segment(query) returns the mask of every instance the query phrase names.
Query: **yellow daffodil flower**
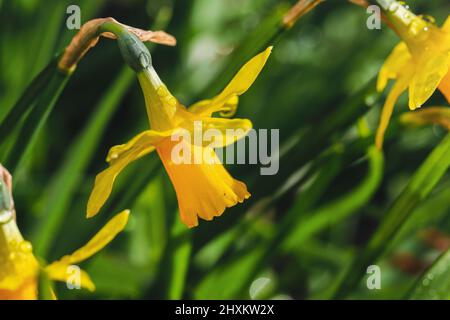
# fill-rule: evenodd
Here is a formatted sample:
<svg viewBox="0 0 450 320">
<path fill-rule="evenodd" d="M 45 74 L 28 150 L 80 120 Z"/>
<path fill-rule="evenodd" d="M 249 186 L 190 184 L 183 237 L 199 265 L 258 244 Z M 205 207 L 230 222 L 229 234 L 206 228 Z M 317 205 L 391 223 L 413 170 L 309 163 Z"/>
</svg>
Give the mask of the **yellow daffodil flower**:
<svg viewBox="0 0 450 320">
<path fill-rule="evenodd" d="M 384 105 L 376 138 L 376 144 L 381 150 L 385 133 L 395 105 L 400 95 L 409 88 L 409 108 L 413 110 L 421 107 L 432 95 L 438 88 L 450 103 L 450 16 L 442 28 L 438 28 L 431 20 L 415 15 L 399 4 L 394 2 L 386 12 L 387 17 L 403 41 L 396 46 L 380 70 L 377 87 L 378 91 L 383 91 L 391 78 L 396 80 L 388 96 Z"/>
<path fill-rule="evenodd" d="M 118 214 L 113 218 L 85 245 L 73 253 L 64 257 L 57 261 L 45 266 L 39 263 L 32 251 L 32 244 L 23 238 L 16 223 L 11 197 L 8 207 L 0 204 L 0 300 L 10 299 L 15 300 L 32 300 L 38 298 L 38 277 L 43 271 L 50 280 L 61 281 L 66 281 L 73 275 L 69 271 L 69 267 L 85 260 L 99 251 L 112 241 L 119 232 L 122 231 L 128 221 L 129 211 L 124 211 Z M 80 286 L 91 291 L 95 290 L 95 286 L 88 274 L 84 271 L 80 270 Z M 3 195 L 0 200 L 5 199 L 5 179 L 0 184 L 0 191 Z M 0 165 L 0 180 L 5 171 Z"/>
<path fill-rule="evenodd" d="M 182 139 L 182 143 L 188 144 L 194 154 L 199 153 L 206 155 L 213 160 L 206 163 L 175 163 L 172 158 L 172 151 L 179 142 L 173 141 L 172 137 L 182 130 L 193 133 L 196 122 L 200 122 L 204 129 L 216 129 L 222 136 L 231 139 L 224 139 L 223 143 L 214 145 L 214 147 L 224 147 L 245 136 L 252 127 L 251 121 L 244 119 L 229 119 L 213 118 L 212 114 L 219 111 L 223 115 L 235 113 L 238 101 L 238 97 L 248 90 L 263 68 L 273 48 L 269 47 L 246 63 L 222 92 L 212 99 L 201 101 L 187 108 L 179 103 L 162 82 L 151 65 L 138 73 L 138 78 L 144 94 L 151 130 L 144 131 L 125 144 L 113 147 L 108 154 L 107 161 L 111 165 L 96 177 L 96 181 L 87 206 L 87 216 L 91 217 L 97 214 L 111 193 L 114 181 L 119 173 L 129 164 L 133 161 L 156 150 L 174 186 L 178 201 L 181 220 L 189 227 L 198 226 L 198 217 L 207 220 L 211 220 L 215 217 L 221 215 L 227 207 L 231 207 L 251 196 L 245 184 L 233 178 L 219 161 L 213 147 L 209 145 L 194 145 Z M 240 129 L 240 135 L 231 138 L 227 136 L 227 129 Z"/>
</svg>

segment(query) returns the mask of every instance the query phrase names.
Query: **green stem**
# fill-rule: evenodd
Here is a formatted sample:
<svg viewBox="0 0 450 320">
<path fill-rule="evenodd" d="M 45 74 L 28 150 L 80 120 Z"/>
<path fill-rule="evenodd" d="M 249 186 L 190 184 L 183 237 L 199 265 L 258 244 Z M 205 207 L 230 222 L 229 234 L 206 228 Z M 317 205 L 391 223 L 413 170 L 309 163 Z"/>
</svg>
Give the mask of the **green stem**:
<svg viewBox="0 0 450 320">
<path fill-rule="evenodd" d="M 365 271 L 368 266 L 376 262 L 386 252 L 386 243 L 395 236 L 397 232 L 408 219 L 411 215 L 414 209 L 427 197 L 437 184 L 450 166 L 450 132 L 437 147 L 432 152 L 414 175 L 405 189 L 395 202 L 384 218 L 382 223 L 373 236 L 368 244 L 345 272 L 338 283 L 334 294 L 334 298 L 345 298 L 359 282 Z"/>
</svg>

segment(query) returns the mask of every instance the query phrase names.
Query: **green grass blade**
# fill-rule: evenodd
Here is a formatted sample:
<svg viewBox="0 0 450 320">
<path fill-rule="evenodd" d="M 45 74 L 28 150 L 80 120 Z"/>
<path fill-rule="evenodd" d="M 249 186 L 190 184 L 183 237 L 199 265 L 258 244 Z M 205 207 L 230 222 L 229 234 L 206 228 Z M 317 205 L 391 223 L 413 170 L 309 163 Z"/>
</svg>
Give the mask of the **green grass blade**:
<svg viewBox="0 0 450 320">
<path fill-rule="evenodd" d="M 436 300 L 450 300 L 450 248 L 440 256 L 427 271 L 424 272 L 412 289 L 407 298 L 411 299 Z"/>
<path fill-rule="evenodd" d="M 326 227 L 337 223 L 355 213 L 370 200 L 380 184 L 382 179 L 384 162 L 382 153 L 373 146 L 368 149 L 369 169 L 368 174 L 358 187 L 347 195 L 322 207 L 307 215 L 307 219 L 299 221 L 295 229 L 286 240 L 283 246 L 285 250 L 293 249 L 297 244 L 302 242 Z"/>
<path fill-rule="evenodd" d="M 174 271 L 168 283 L 168 299 L 179 299 L 183 298 L 183 294 L 190 263 L 190 259 L 192 248 L 191 234 L 187 228 L 179 219 L 175 219 L 175 224 L 171 238 L 177 238 L 182 235 L 181 239 L 178 243 L 174 243 L 173 254 L 170 270 Z"/>
<path fill-rule="evenodd" d="M 376 262 L 382 255 L 391 240 L 402 226 L 410 217 L 415 208 L 427 197 L 445 173 L 450 165 L 450 134 L 448 134 L 436 148 L 431 153 L 414 175 L 405 189 L 395 202 L 382 221 L 380 226 L 375 233 L 367 246 L 344 273 L 338 283 L 334 296 L 336 298 L 342 298 L 348 295 L 351 291 L 358 283 L 368 266 Z"/>
<path fill-rule="evenodd" d="M 70 75 L 55 70 L 43 92 L 38 99 L 37 104 L 26 119 L 18 138 L 14 144 L 12 149 L 4 162 L 15 176 L 17 173 L 17 169 L 19 169 L 23 160 L 27 157 L 41 130 L 45 124 L 59 97 L 66 85 L 70 77 Z"/>
<path fill-rule="evenodd" d="M 48 64 L 48 66 L 37 75 L 27 87 L 20 98 L 3 120 L 0 123 L 0 137 L 2 137 L 0 144 L 2 144 L 9 136 L 13 131 L 21 119 L 32 107 L 34 102 L 48 82 L 53 72 L 55 72 L 56 66 L 55 60 Z"/>
<path fill-rule="evenodd" d="M 124 67 L 105 95 L 101 99 L 87 125 L 68 151 L 61 167 L 56 174 L 50 185 L 49 193 L 44 208 L 45 215 L 37 226 L 34 233 L 34 246 L 37 254 L 42 257 L 46 257 L 60 225 L 64 218 L 64 214 L 68 208 L 72 196 L 83 176 L 86 168 L 95 153 L 98 144 L 114 112 L 120 104 L 121 99 L 128 89 L 134 78 L 134 73 L 126 67 Z"/>
</svg>

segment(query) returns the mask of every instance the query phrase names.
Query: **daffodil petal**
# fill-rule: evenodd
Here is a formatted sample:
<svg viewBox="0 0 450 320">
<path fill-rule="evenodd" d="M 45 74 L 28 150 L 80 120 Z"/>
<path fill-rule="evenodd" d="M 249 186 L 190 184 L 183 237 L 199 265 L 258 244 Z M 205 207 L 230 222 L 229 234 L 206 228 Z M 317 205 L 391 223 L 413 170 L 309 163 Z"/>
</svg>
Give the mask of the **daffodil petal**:
<svg viewBox="0 0 450 320">
<path fill-rule="evenodd" d="M 239 96 L 232 96 L 227 102 L 220 107 L 213 108 L 211 99 L 207 100 L 203 100 L 198 102 L 194 104 L 189 107 L 189 112 L 202 116 L 211 116 L 213 112 L 220 112 L 221 117 L 231 117 L 235 115 L 237 111 L 239 100 Z"/>
<path fill-rule="evenodd" d="M 127 223 L 129 215 L 129 211 L 125 210 L 114 217 L 85 245 L 71 254 L 67 255 L 45 267 L 45 270 L 50 279 L 60 281 L 70 281 L 74 276 L 73 271 L 70 267 L 87 259 L 102 249 L 114 239 L 117 235 L 117 234 L 123 230 Z M 87 273 L 79 268 L 80 286 L 85 288 L 91 291 L 95 291 L 95 286 Z"/>
<path fill-rule="evenodd" d="M 231 207 L 248 199 L 250 195 L 245 184 L 235 179 L 231 176 L 220 162 L 212 148 L 207 148 L 200 146 L 190 145 L 194 153 L 198 151 L 211 160 L 197 164 L 193 163 L 174 163 L 172 155 L 173 149 L 177 143 L 166 139 L 158 148 L 158 153 L 174 186 L 177 196 L 180 212 L 180 216 L 183 223 L 191 228 L 198 225 L 198 217 L 208 221 L 222 214 L 227 207 Z"/>
<path fill-rule="evenodd" d="M 450 15 L 449 15 L 446 20 L 442 27 L 442 30 L 446 32 L 450 33 Z"/>
<path fill-rule="evenodd" d="M 238 102 L 237 97 L 241 95 L 247 91 L 256 79 L 262 70 L 270 55 L 273 47 L 268 47 L 267 49 L 254 57 L 243 66 L 222 92 L 211 100 L 205 100 L 193 105 L 189 109 L 189 111 L 201 116 L 209 116 L 213 113 L 219 111 L 224 111 L 224 105 L 229 104 L 228 109 L 232 109 L 236 107 Z"/>
<path fill-rule="evenodd" d="M 117 235 L 120 232 L 124 229 L 128 221 L 129 214 L 129 210 L 125 210 L 115 216 L 85 245 L 71 254 L 63 257 L 55 263 L 61 263 L 67 265 L 73 265 L 80 262 L 85 260 L 93 255 L 102 249 L 114 239 Z"/>
<path fill-rule="evenodd" d="M 32 277 L 24 280 L 18 288 L 13 290 L 3 289 L 0 288 L 0 300 L 37 300 L 38 296 L 37 292 L 38 292 L 36 277 Z"/>
<path fill-rule="evenodd" d="M 205 118 L 202 119 L 204 135 L 211 135 L 206 139 L 210 141 L 204 141 L 204 146 L 208 145 L 211 147 L 216 148 L 225 147 L 234 143 L 247 135 L 247 134 L 252 127 L 251 121 L 247 119 L 234 119 L 212 118 Z"/>
<path fill-rule="evenodd" d="M 54 262 L 46 267 L 45 270 L 50 280 L 65 282 L 69 282 L 73 281 L 74 276 L 73 272 L 72 265 L 60 262 Z M 95 291 L 95 285 L 88 274 L 85 270 L 78 269 L 79 283 L 80 286 L 92 292 Z"/>
<path fill-rule="evenodd" d="M 441 92 L 446 98 L 449 103 L 450 103 L 450 73 L 449 71 L 445 77 L 444 77 L 439 85 L 439 89 Z"/>
<path fill-rule="evenodd" d="M 32 252 L 32 247 L 30 243 L 24 240 L 14 218 L 5 223 L 0 223 L 0 290 L 14 291 L 22 287 L 25 281 L 35 278 L 39 270 L 39 266 L 37 261 Z"/>
<path fill-rule="evenodd" d="M 379 73 L 377 85 L 377 90 L 380 92 L 384 90 L 387 84 L 390 79 L 397 79 L 401 73 L 404 73 L 405 68 L 413 68 L 413 63 L 411 54 L 407 46 L 404 42 L 400 42 L 393 50 L 386 60 L 381 69 Z"/>
<path fill-rule="evenodd" d="M 153 146 L 163 139 L 170 136 L 174 130 L 162 131 L 147 130 L 135 136 L 131 140 L 124 144 L 114 146 L 109 150 L 106 161 L 109 163 L 114 163 L 114 161 L 121 157 L 122 154 L 144 142 L 149 145 L 139 154 L 138 158 L 139 158 L 155 150 L 155 146 Z"/>
<path fill-rule="evenodd" d="M 438 52 L 430 59 L 428 54 L 420 56 L 416 62 L 421 67 L 416 69 L 416 71 L 411 80 L 409 88 L 409 106 L 411 110 L 421 107 L 432 95 L 438 87 L 441 82 L 447 74 L 449 70 L 448 63 L 448 54 Z"/>
<path fill-rule="evenodd" d="M 400 78 L 396 81 L 387 98 L 383 107 L 379 125 L 376 134 L 376 144 L 377 148 L 381 150 L 383 146 L 384 138 L 385 133 L 387 129 L 396 103 L 400 95 L 407 89 L 409 81 L 409 76 L 405 75 Z"/>
<path fill-rule="evenodd" d="M 113 147 L 109 153 L 107 159 L 110 163 L 111 166 L 96 176 L 94 187 L 89 199 L 87 207 L 87 217 L 92 217 L 97 214 L 108 198 L 111 193 L 115 179 L 122 170 L 132 162 L 154 150 L 154 146 L 164 139 L 170 136 L 174 131 L 172 130 L 161 132 L 150 130 L 139 135 L 126 144 Z"/>
</svg>

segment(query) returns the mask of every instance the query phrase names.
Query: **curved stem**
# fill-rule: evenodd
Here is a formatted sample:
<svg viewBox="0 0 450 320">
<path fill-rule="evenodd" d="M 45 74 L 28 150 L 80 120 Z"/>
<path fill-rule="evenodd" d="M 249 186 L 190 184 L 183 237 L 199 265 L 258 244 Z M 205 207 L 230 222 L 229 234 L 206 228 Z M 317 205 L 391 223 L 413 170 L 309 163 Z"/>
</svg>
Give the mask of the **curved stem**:
<svg viewBox="0 0 450 320">
<path fill-rule="evenodd" d="M 334 298 L 339 299 L 346 297 L 359 282 L 365 271 L 368 266 L 376 262 L 386 251 L 386 243 L 395 236 L 402 226 L 410 217 L 415 208 L 427 197 L 450 167 L 450 132 L 432 152 L 417 171 L 405 189 L 395 202 L 365 248 L 361 252 L 345 272 L 339 280 L 334 293 Z"/>
</svg>

